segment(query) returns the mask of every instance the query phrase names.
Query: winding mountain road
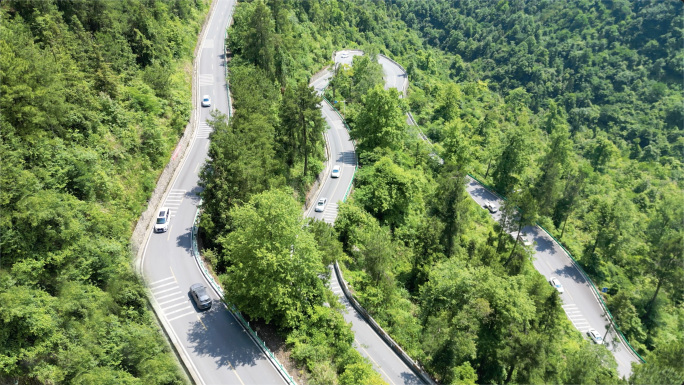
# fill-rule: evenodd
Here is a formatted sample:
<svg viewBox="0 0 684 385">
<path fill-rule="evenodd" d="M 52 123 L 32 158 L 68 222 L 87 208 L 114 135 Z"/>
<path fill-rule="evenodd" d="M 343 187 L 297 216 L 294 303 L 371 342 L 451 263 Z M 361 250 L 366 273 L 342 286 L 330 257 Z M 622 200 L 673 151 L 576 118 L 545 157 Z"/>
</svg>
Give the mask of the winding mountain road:
<svg viewBox="0 0 684 385">
<path fill-rule="evenodd" d="M 586 336 L 586 332 L 590 329 L 595 329 L 605 337 L 605 343 L 607 347 L 614 355 L 618 365 L 618 373 L 621 377 L 629 378 L 631 371 L 631 363 L 640 361 L 615 331 L 608 333 L 612 326 L 590 283 L 558 243 L 547 234 L 538 226 L 528 226 L 523 229 L 523 237 L 529 242 L 533 242 L 534 255 L 533 264 L 536 270 L 548 279 L 556 276 L 564 287 L 565 291 L 561 296 L 563 303 L 562 307 L 568 318 L 576 328 Z M 383 68 L 386 85 L 390 82 L 399 89 L 400 93 L 405 95 L 408 87 L 408 80 L 406 72 L 400 65 L 380 54 L 379 61 Z M 477 202 L 481 207 L 486 203 L 499 207 L 504 203 L 498 197 L 472 178 L 468 178 L 466 189 L 471 198 Z M 407 118 L 408 124 L 417 125 L 412 118 Z M 499 213 L 490 214 L 496 221 L 499 217 Z M 422 140 L 428 140 L 419 130 L 419 134 Z"/>
<path fill-rule="evenodd" d="M 343 201 L 349 191 L 356 165 L 356 155 L 354 146 L 341 118 L 338 114 L 325 100 L 321 105 L 321 112 L 329 127 L 325 134 L 329 150 L 329 163 L 342 166 L 342 172 L 339 178 L 332 178 L 328 176 L 316 195 L 314 202 L 321 198 L 327 198 L 328 202 L 324 211 L 319 213 L 314 211 L 315 204 L 312 204 L 306 215 L 333 224 L 337 216 L 337 208 L 339 203 Z M 382 377 L 385 381 L 392 385 L 408 384 L 424 384 L 421 380 L 371 327 L 350 303 L 343 293 L 336 275 L 332 273 L 329 286 L 338 297 L 347 310 L 343 314 L 345 320 L 351 324 L 355 337 L 354 346 L 362 355 L 370 360 L 374 368 Z M 340 51 L 335 54 L 335 63 L 343 63 L 351 65 L 353 56 L 362 54 L 362 51 Z M 310 84 L 320 93 L 325 89 L 333 73 L 329 72 Z"/>
<path fill-rule="evenodd" d="M 214 108 L 228 115 L 229 106 L 224 63 L 224 35 L 233 13 L 234 0 L 216 0 L 205 33 L 200 39 L 200 54 L 196 60 L 198 75 L 198 95 L 210 95 L 213 103 L 210 108 L 202 108 L 199 100 L 195 100 L 195 113 L 199 113 L 199 124 L 189 149 L 162 204 L 171 209 L 171 218 L 168 231 L 163 233 L 149 233 L 141 263 L 144 278 L 151 293 L 151 300 L 156 313 L 194 381 L 199 384 L 282 384 L 287 382 L 268 357 L 227 309 L 201 271 L 192 253 L 192 228 L 199 201 L 198 171 L 207 158 L 211 128 L 205 123 Z M 189 287 L 195 283 L 201 283 L 208 288 L 213 301 L 213 307 L 207 311 L 199 311 L 190 298 Z"/>
</svg>

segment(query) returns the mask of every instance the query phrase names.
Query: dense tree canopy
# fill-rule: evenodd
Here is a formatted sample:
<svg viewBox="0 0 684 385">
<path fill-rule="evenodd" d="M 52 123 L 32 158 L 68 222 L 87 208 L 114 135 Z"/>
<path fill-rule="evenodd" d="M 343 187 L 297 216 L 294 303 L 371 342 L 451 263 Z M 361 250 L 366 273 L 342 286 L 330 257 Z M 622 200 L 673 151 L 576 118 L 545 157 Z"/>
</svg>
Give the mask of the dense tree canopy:
<svg viewBox="0 0 684 385">
<path fill-rule="evenodd" d="M 133 224 L 145 208 L 154 184 L 190 115 L 190 73 L 183 69 L 188 68 L 206 4 L 192 1 L 154 2 L 131 0 L 114 2 L 10 1 L 0 4 L 0 152 L 2 159 L 0 180 L 0 383 L 75 383 L 174 384 L 184 381 L 146 305 L 144 287 L 131 270 L 128 244 Z"/>
<path fill-rule="evenodd" d="M 474 342 L 475 358 L 452 350 L 463 341 L 444 332 L 453 315 L 434 319 L 439 338 L 415 320 L 421 312 L 439 313 L 418 300 L 421 287 L 440 284 L 440 263 L 464 260 L 468 268 L 486 267 L 507 283 L 523 275 L 534 282 L 539 279 L 529 262 L 529 249 L 505 233 L 539 221 L 562 241 L 598 285 L 609 288 L 603 296 L 630 343 L 646 356 L 684 336 L 679 320 L 682 316 L 682 232 L 684 225 L 678 207 L 682 207 L 683 135 L 681 60 L 684 56 L 681 41 L 682 4 L 584 1 L 557 2 L 529 1 L 451 2 L 398 0 L 372 7 L 365 3 L 375 20 L 373 52 L 385 52 L 407 68 L 411 85 L 408 97 L 409 106 L 445 162 L 443 166 L 424 160 L 426 155 L 410 136 L 403 136 L 400 143 L 365 146 L 359 134 L 361 167 L 353 202 L 340 208 L 337 229 L 350 258 L 348 275 L 363 303 L 413 356 L 421 359 L 439 380 L 454 381 L 473 367 L 479 382 L 618 382 L 612 357 L 605 349 L 584 346 L 574 351 L 578 337 L 568 324 L 557 341 L 527 340 L 524 336 L 535 331 L 524 325 L 518 334 L 514 320 L 509 328 L 512 334 Z M 383 225 L 390 197 L 402 189 L 388 189 L 371 177 L 390 158 L 395 165 L 394 173 L 425 165 L 426 183 L 417 188 L 425 203 L 405 207 L 400 225 L 390 225 L 390 241 L 379 242 L 396 256 L 382 276 L 397 287 L 395 291 L 374 284 L 377 274 L 362 253 L 369 247 L 353 228 L 367 228 L 369 213 Z M 492 227 L 466 203 L 459 209 L 459 189 L 449 183 L 467 171 L 476 174 L 509 198 L 503 222 Z M 345 113 L 352 129 L 369 130 L 359 119 L 370 111 L 361 100 L 351 98 Z M 351 84 L 349 75 L 354 68 L 337 71 L 329 96 L 339 98 Z M 510 361 L 518 348 L 527 351 L 530 362 Z M 676 376 L 665 360 L 657 360 L 657 365 L 647 366 Z M 536 289 L 528 294 L 517 293 L 517 301 L 529 296 L 543 302 L 544 295 Z M 551 306 L 557 323 L 566 320 L 557 303 Z M 562 344 L 563 352 L 555 351 L 546 344 Z M 543 306 L 529 311 L 538 315 Z"/>
<path fill-rule="evenodd" d="M 289 194 L 283 191 L 274 190 L 254 195 L 246 206 L 237 207 L 230 211 L 231 221 L 235 225 L 232 231 L 219 240 L 223 245 L 230 266 L 223 281 L 228 299 L 252 317 L 260 318 L 268 322 L 273 320 L 277 323 L 290 328 L 297 326 L 302 322 L 301 316 L 315 305 L 321 305 L 323 284 L 318 275 L 326 272 L 312 234 L 304 229 L 299 206 Z"/>
</svg>

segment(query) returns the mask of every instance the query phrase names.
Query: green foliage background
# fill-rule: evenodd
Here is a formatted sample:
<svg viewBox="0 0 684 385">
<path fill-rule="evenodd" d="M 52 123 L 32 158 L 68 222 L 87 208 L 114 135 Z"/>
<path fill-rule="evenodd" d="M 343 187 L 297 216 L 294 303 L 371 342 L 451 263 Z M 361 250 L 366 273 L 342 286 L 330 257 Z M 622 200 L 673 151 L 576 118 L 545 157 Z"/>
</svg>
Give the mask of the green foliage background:
<svg viewBox="0 0 684 385">
<path fill-rule="evenodd" d="M 407 68 L 410 81 L 408 104 L 435 145 L 432 149 L 411 138 L 417 133 L 405 126 L 403 140 L 392 122 L 369 129 L 369 115 L 383 121 L 389 101 L 378 107 L 378 94 L 370 102 L 354 92 L 354 67 L 338 71 L 327 96 L 345 101 L 346 117 L 359 144 L 361 164 L 353 202 L 341 209 L 336 228 L 351 258 L 348 275 L 363 302 L 405 348 L 443 382 L 463 382 L 472 379 L 465 364 L 475 371 L 477 382 L 526 382 L 607 383 L 618 382 L 612 357 L 601 349 L 580 344 L 572 328 L 549 338 L 536 318 L 553 309 L 555 322 L 567 323 L 558 306 L 547 302 L 553 295 L 528 262 L 528 251 L 500 230 L 519 226 L 508 221 L 492 225 L 461 192 L 464 172 L 473 172 L 509 198 L 510 206 L 524 208 L 523 223 L 539 222 L 563 241 L 598 285 L 609 289 L 604 298 L 629 341 L 650 362 L 635 369 L 634 383 L 677 383 L 684 374 L 670 359 L 683 360 L 682 333 L 684 222 L 682 183 L 682 132 L 681 42 L 682 4 L 677 2 L 598 2 L 495 1 L 487 2 L 394 1 L 389 4 L 362 2 L 371 20 L 358 29 L 375 33 L 370 53 L 384 52 Z M 484 265 L 504 281 L 480 286 L 477 279 L 472 284 L 484 293 L 491 284 L 505 288 L 522 275 L 533 290 L 515 288 L 506 302 L 483 294 L 481 299 L 454 288 L 437 298 L 468 298 L 457 306 L 495 307 L 529 299 L 535 304 L 523 318 L 512 318 L 510 329 L 500 335 L 485 311 L 475 327 L 451 311 L 439 319 L 445 305 L 427 296 L 432 285 L 451 285 Z M 375 139 L 382 130 L 390 130 L 396 139 L 386 144 Z M 453 264 L 460 267 L 448 279 L 439 274 Z M 535 347 L 522 336 L 542 332 Z M 435 151 L 446 161 L 444 166 L 436 165 L 429 152 Z M 518 360 L 523 351 L 531 361 Z"/>
<path fill-rule="evenodd" d="M 0 382 L 99 384 L 160 384 L 183 383 L 183 379 L 147 307 L 142 284 L 132 271 L 128 244 L 133 227 L 144 208 L 159 175 L 189 118 L 192 55 L 200 25 L 209 6 L 203 1 L 33 1 L 5 1 L 0 7 L 0 152 L 2 159 L 0 190 Z"/>
</svg>

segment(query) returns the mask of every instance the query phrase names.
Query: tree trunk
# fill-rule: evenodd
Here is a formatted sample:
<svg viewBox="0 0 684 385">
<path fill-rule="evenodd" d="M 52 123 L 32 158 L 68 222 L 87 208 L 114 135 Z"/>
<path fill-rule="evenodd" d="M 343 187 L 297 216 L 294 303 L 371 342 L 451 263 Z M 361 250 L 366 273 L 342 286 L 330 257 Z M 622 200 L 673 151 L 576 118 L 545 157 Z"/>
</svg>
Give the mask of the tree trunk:
<svg viewBox="0 0 684 385">
<path fill-rule="evenodd" d="M 520 220 L 516 238 L 515 239 L 513 247 L 509 256 L 507 260 L 503 265 L 504 267 L 508 265 L 512 259 L 514 255 L 514 252 L 518 243 L 518 240 L 521 238 L 520 233 L 523 226 L 522 225 L 523 218 L 520 218 Z"/>
<path fill-rule="evenodd" d="M 489 173 L 492 160 L 492 157 L 489 158 L 491 159 L 489 159 L 487 168 L 484 178 L 486 179 L 488 177 L 488 173 Z"/>
<path fill-rule="evenodd" d="M 663 279 L 659 277 L 655 293 L 649 302 L 646 307 L 646 313 L 645 315 L 647 319 L 650 315 L 653 308 L 653 305 L 659 293 L 659 291 L 662 285 Z"/>
<path fill-rule="evenodd" d="M 562 230 L 559 239 L 562 239 L 567 221 L 570 215 L 570 213 L 569 212 L 567 216 L 566 214 L 566 217 L 563 223 Z"/>
<path fill-rule="evenodd" d="M 518 241 L 519 237 L 516 237 L 513 247 L 509 256 L 503 266 L 507 266 L 511 261 L 514 256 L 514 252 L 518 243 Z"/>
</svg>

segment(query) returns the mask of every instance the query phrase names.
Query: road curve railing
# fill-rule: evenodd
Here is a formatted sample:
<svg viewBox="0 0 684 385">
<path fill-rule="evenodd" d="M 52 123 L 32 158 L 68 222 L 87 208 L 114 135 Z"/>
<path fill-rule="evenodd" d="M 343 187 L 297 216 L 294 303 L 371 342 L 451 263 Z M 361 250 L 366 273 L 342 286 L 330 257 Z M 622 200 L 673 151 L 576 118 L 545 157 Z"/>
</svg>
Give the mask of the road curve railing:
<svg viewBox="0 0 684 385">
<path fill-rule="evenodd" d="M 602 309 L 608 317 L 610 322 L 620 339 L 639 362 L 645 363 L 645 359 L 639 354 L 629 342 L 622 332 L 614 317 L 609 311 L 607 306 L 595 285 L 588 275 L 572 255 L 557 238 L 556 238 L 546 229 L 538 223 L 535 224 L 552 238 L 562 249 L 570 259 L 574 265 L 591 286 L 592 292 Z M 418 136 L 434 148 L 433 144 L 429 139 L 422 131 L 416 121 L 411 112 L 409 110 L 407 121 L 418 129 Z M 492 188 L 475 177 L 471 174 L 467 174 L 474 180 L 480 184 L 489 191 L 506 202 L 507 199 Z M 404 67 L 385 55 L 381 55 L 391 62 L 395 63 L 406 75 L 405 85 L 402 91 L 403 96 L 407 94 L 408 84 L 408 75 Z"/>
<path fill-rule="evenodd" d="M 545 228 L 538 222 L 536 222 L 536 226 L 543 230 L 544 232 L 556 242 L 570 259 L 576 268 L 590 285 L 595 298 L 596 298 L 622 342 L 628 347 L 633 355 L 642 363 L 646 362 L 644 358 L 632 347 L 622 332 L 614 317 L 609 310 L 600 293 L 589 276 L 563 244 Z M 495 191 L 494 188 L 485 183 L 469 172 L 468 176 L 478 183 L 484 188 L 506 202 L 507 198 Z"/>
<path fill-rule="evenodd" d="M 139 220 L 131 238 L 131 248 L 135 256 L 134 267 L 138 275 L 144 279 L 142 268 L 142 256 L 144 252 L 142 245 L 146 239 L 145 235 L 151 231 L 155 211 L 161 200 L 167 193 L 180 170 L 180 166 L 190 150 L 190 143 L 199 124 L 199 111 L 193 103 L 193 110 L 183 136 L 179 142 L 170 161 L 165 168 L 158 180 L 158 185 L 148 203 L 148 207 Z M 225 304 L 227 309 L 248 333 L 251 338 L 261 349 L 286 382 L 292 385 L 297 385 L 291 377 L 273 354 L 250 326 L 235 306 L 225 301 L 223 290 L 205 266 L 201 258 L 197 244 L 197 234 L 200 209 L 198 209 L 194 218 L 191 233 L 192 254 L 196 261 L 200 270 L 206 279 Z M 186 363 L 186 357 L 181 354 L 182 349 L 177 348 L 180 343 L 165 318 L 160 316 L 161 312 L 148 292 L 147 299 L 164 334 L 188 377 L 197 384 L 197 375 L 192 366 Z M 200 44 L 196 45 L 193 57 L 197 58 L 207 31 L 209 21 L 215 9 L 216 2 L 213 2 L 198 35 Z M 227 34 L 227 29 L 224 33 L 224 66 L 229 109 L 228 116 L 232 117 L 232 99 L 228 82 L 227 53 L 225 45 Z M 193 63 L 192 100 L 198 100 L 199 84 L 198 67 L 195 59 Z M 231 18 L 228 26 L 233 23 Z"/>
<path fill-rule="evenodd" d="M 269 360 L 277 369 L 288 384 L 293 385 L 297 385 L 294 380 L 262 340 L 258 336 L 258 335 L 244 318 L 239 310 L 236 306 L 225 299 L 223 289 L 205 265 L 198 248 L 197 239 L 199 220 L 201 210 L 198 208 L 195 215 L 191 232 L 191 236 L 192 254 L 201 272 L 224 303 L 227 309 L 248 333 L 251 338 L 261 349 L 266 355 Z M 200 201 L 200 208 L 202 202 Z"/>
<path fill-rule="evenodd" d="M 427 384 L 436 384 L 419 363 L 413 360 L 391 337 L 358 302 L 349 289 L 337 262 L 335 262 L 333 267 L 341 288 L 345 296 L 358 313 L 363 317 L 366 322 L 374 331 L 411 370 Z M 355 151 L 356 162 L 353 174 L 342 201 L 346 202 L 351 193 L 358 168 L 358 155 Z M 348 132 L 352 132 L 344 118 L 328 99 L 324 97 L 324 101 L 333 109 L 340 119 Z M 354 139 L 350 140 L 356 149 L 356 143 Z"/>
</svg>

